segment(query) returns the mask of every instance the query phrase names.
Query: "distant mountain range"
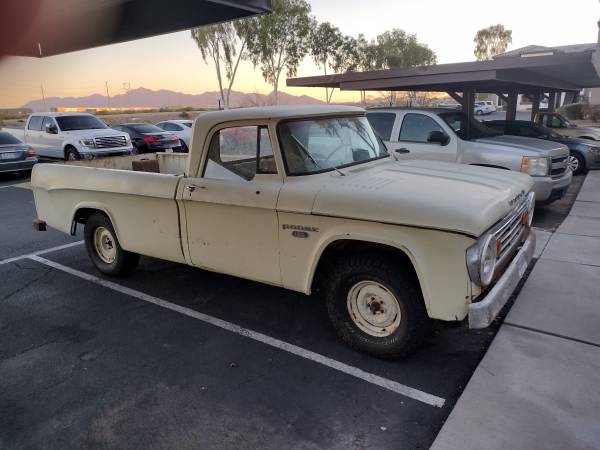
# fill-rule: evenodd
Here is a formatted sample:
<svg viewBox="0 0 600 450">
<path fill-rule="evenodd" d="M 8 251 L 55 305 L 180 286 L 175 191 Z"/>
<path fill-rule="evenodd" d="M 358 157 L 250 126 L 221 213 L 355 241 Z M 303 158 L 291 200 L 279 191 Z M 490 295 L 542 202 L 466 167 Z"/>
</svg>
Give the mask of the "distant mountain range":
<svg viewBox="0 0 600 450">
<path fill-rule="evenodd" d="M 131 107 L 151 107 L 190 106 L 196 108 L 213 108 L 218 107 L 219 92 L 207 92 L 200 94 L 189 94 L 168 90 L 152 90 L 141 87 L 110 97 L 110 107 L 126 108 Z M 84 107 L 95 108 L 108 106 L 106 95 L 94 94 L 83 97 L 47 97 L 45 102 L 41 99 L 29 101 L 22 108 L 30 108 L 34 111 L 42 111 L 48 108 L 67 107 Z M 273 104 L 273 95 L 259 94 L 255 93 L 251 94 L 236 91 L 232 91 L 230 95 L 230 107 L 260 106 Z M 313 104 L 323 103 L 322 101 L 306 95 L 296 96 L 279 91 L 279 104 L 288 105 Z"/>
</svg>

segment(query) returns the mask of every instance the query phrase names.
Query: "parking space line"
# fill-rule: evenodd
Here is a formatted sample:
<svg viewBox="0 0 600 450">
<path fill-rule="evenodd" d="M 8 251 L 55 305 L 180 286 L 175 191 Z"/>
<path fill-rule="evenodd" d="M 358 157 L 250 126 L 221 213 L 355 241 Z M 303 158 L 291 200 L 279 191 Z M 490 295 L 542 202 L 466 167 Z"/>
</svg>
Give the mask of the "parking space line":
<svg viewBox="0 0 600 450">
<path fill-rule="evenodd" d="M 9 258 L 0 261 L 0 265 L 6 264 L 27 258 L 30 258 L 37 255 L 41 255 L 57 251 L 79 245 L 85 242 L 82 240 L 62 245 L 41 250 L 22 255 Z"/>
<path fill-rule="evenodd" d="M 153 296 L 77 270 L 32 254 L 27 258 L 101 286 L 150 303 L 201 321 L 236 334 L 262 343 L 312 361 L 396 393 L 435 407 L 441 407 L 446 403 L 444 399 L 428 393 L 370 373 L 328 357 L 249 329 L 237 325 L 167 301 Z"/>
</svg>

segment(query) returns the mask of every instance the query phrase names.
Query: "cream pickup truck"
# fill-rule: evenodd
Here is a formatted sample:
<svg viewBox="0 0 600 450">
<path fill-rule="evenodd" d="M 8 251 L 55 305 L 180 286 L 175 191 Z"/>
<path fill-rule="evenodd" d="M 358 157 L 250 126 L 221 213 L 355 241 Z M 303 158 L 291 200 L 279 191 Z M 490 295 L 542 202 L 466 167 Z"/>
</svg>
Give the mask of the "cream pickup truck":
<svg viewBox="0 0 600 450">
<path fill-rule="evenodd" d="M 531 177 L 517 172 L 431 161 L 397 161 L 391 158 L 360 108 L 337 106 L 251 108 L 205 113 L 196 120 L 186 167 L 183 173 L 146 163 L 153 172 L 108 169 L 80 166 L 37 164 L 33 170 L 32 182 L 40 229 L 49 226 L 74 235 L 77 225 L 83 223 L 86 248 L 97 270 L 110 276 L 124 276 L 135 268 L 140 254 L 265 283 L 308 294 L 322 289 L 331 321 L 344 342 L 378 357 L 399 358 L 414 352 L 425 339 L 431 319 L 461 321 L 468 317 L 470 327 L 480 328 L 488 326 L 508 299 L 531 260 L 536 238 L 530 229 L 535 203 Z"/>
</svg>

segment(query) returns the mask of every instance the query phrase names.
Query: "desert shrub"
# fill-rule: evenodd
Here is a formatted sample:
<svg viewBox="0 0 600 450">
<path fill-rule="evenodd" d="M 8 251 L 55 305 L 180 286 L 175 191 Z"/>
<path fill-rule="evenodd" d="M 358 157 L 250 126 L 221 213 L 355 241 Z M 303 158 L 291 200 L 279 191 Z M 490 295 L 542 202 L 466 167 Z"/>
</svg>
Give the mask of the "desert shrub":
<svg viewBox="0 0 600 450">
<path fill-rule="evenodd" d="M 557 112 L 562 114 L 569 119 L 574 120 L 580 120 L 584 119 L 584 116 L 587 111 L 588 105 L 583 103 L 574 103 L 572 104 L 568 104 L 558 108 Z"/>
<path fill-rule="evenodd" d="M 179 117 L 182 118 L 187 119 L 191 117 L 189 113 L 190 112 L 184 111 L 183 111 L 179 113 Z"/>
</svg>

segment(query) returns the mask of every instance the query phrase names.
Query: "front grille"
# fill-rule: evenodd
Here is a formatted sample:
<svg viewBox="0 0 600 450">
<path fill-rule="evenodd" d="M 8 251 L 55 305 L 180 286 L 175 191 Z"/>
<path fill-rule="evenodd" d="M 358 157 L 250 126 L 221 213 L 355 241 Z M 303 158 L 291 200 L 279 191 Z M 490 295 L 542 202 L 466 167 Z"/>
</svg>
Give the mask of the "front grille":
<svg viewBox="0 0 600 450">
<path fill-rule="evenodd" d="M 551 176 L 553 178 L 558 178 L 562 176 L 566 172 L 567 168 L 567 156 L 562 156 L 558 157 L 552 157 Z"/>
<path fill-rule="evenodd" d="M 98 137 L 94 139 L 96 148 L 100 149 L 107 148 L 122 147 L 126 146 L 126 136 L 111 136 L 109 137 Z"/>
<path fill-rule="evenodd" d="M 511 255 L 513 251 L 522 241 L 523 234 L 525 230 L 525 225 L 523 222 L 523 213 L 526 211 L 528 203 L 527 198 L 512 212 L 501 222 L 493 232 L 494 237 L 500 242 L 500 249 L 497 256 L 497 265 L 501 264 Z"/>
</svg>

